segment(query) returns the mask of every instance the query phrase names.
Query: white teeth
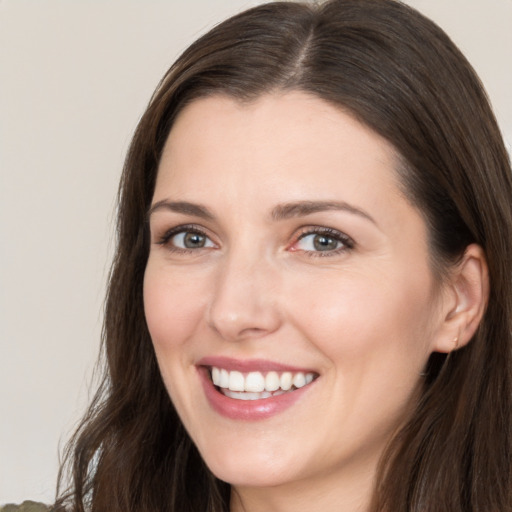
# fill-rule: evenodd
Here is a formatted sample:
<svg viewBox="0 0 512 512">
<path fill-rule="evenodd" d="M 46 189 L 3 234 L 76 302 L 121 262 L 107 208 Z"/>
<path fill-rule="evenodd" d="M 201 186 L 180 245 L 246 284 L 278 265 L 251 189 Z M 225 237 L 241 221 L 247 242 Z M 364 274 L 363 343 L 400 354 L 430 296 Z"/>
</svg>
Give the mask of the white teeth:
<svg viewBox="0 0 512 512">
<path fill-rule="evenodd" d="M 260 399 L 269 398 L 272 396 L 269 392 L 236 392 L 229 390 L 223 390 L 224 395 L 234 399 L 245 400 L 256 400 Z"/>
<path fill-rule="evenodd" d="M 292 385 L 292 380 L 293 380 L 291 372 L 285 372 L 281 375 L 280 384 L 281 389 L 285 390 L 286 391 L 290 389 Z"/>
<path fill-rule="evenodd" d="M 231 391 L 245 391 L 244 378 L 243 374 L 237 371 L 231 371 L 229 374 L 229 386 L 228 386 Z"/>
<path fill-rule="evenodd" d="M 297 373 L 287 372 L 279 373 L 275 371 L 270 371 L 266 375 L 261 372 L 256 371 L 245 374 L 238 371 L 229 371 L 221 368 L 211 367 L 211 376 L 213 384 L 221 388 L 225 395 L 236 399 L 253 400 L 275 396 L 296 388 L 300 388 L 312 382 L 316 376 L 312 373 L 296 372 Z"/>
<path fill-rule="evenodd" d="M 292 380 L 293 384 L 296 388 L 300 388 L 304 386 L 306 383 L 306 379 L 304 373 L 298 372 L 300 373 L 295 374 Z"/>
<path fill-rule="evenodd" d="M 265 380 L 265 389 L 270 392 L 278 390 L 280 387 L 280 380 L 279 376 L 276 371 L 271 371 L 266 375 Z"/>
<path fill-rule="evenodd" d="M 250 392 L 255 392 L 259 393 L 265 390 L 265 379 L 263 375 L 259 372 L 250 372 L 245 379 L 245 391 Z"/>
<path fill-rule="evenodd" d="M 212 369 L 212 381 L 214 385 L 219 386 L 220 386 L 220 371 L 218 368 L 214 367 Z"/>
<path fill-rule="evenodd" d="M 218 386 L 222 388 L 229 388 L 229 373 L 226 369 L 221 369 L 220 372 L 220 380 Z"/>
</svg>

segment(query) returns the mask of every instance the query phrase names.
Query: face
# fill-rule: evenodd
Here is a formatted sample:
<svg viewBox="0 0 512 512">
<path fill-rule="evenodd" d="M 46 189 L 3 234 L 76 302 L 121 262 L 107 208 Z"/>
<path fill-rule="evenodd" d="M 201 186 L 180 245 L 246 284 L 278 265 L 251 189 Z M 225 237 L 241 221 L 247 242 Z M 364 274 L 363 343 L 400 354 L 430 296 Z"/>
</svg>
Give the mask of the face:
<svg viewBox="0 0 512 512">
<path fill-rule="evenodd" d="M 145 314 L 163 379 L 181 419 L 210 469 L 220 478 L 241 488 L 276 486 L 372 471 L 388 439 L 402 422 L 421 383 L 421 373 L 434 346 L 439 323 L 437 288 L 430 265 L 425 224 L 419 212 L 404 198 L 396 175 L 396 155 L 388 143 L 339 109 L 303 92 L 267 95 L 247 105 L 219 96 L 196 100 L 182 111 L 169 135 L 160 164 L 150 215 L 151 247 L 144 280 Z"/>
</svg>

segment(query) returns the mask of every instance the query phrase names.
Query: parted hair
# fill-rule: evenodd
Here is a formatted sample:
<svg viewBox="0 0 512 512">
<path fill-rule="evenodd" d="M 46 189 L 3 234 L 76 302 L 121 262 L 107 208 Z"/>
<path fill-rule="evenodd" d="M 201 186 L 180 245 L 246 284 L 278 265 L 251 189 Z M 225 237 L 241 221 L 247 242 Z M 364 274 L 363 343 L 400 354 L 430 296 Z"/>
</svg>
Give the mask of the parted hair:
<svg viewBox="0 0 512 512">
<path fill-rule="evenodd" d="M 428 362 L 424 387 L 409 419 L 391 441 L 381 459 L 371 512 L 512 512 L 512 323 L 512 178 L 509 158 L 483 87 L 467 60 L 439 27 L 413 9 L 395 0 L 333 0 L 316 4 L 277 2 L 254 7 L 221 23 L 190 46 L 163 77 L 137 127 L 125 163 L 118 199 L 117 248 L 109 280 L 103 336 L 103 382 L 66 452 L 56 507 L 75 512 L 228 512 L 231 486 L 217 479 L 205 465 L 179 419 L 161 379 L 144 315 L 142 285 L 149 249 L 148 215 L 162 149 L 178 113 L 194 99 L 220 93 L 246 103 L 273 91 L 304 91 L 339 107 L 389 141 L 401 158 L 397 172 L 407 197 L 426 219 L 433 272 L 441 279 L 472 242 L 482 246 L 489 266 L 490 294 L 485 316 L 470 343 L 448 355 L 433 353 Z"/>
</svg>

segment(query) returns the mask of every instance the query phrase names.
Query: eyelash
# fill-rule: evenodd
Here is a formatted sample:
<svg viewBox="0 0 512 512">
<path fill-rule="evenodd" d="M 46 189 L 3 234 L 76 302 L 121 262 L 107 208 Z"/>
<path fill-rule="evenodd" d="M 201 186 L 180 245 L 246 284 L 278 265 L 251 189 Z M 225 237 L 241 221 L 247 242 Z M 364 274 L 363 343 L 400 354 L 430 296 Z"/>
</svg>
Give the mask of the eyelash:
<svg viewBox="0 0 512 512">
<path fill-rule="evenodd" d="M 303 232 L 300 234 L 292 245 L 292 247 L 308 236 L 315 235 L 322 235 L 328 238 L 330 238 L 342 244 L 341 247 L 332 250 L 322 251 L 313 251 L 301 250 L 307 257 L 332 257 L 351 250 L 355 247 L 355 243 L 352 238 L 339 231 L 332 228 L 322 227 L 311 227 L 305 228 Z M 301 249 L 294 249 L 298 251 Z"/>
<path fill-rule="evenodd" d="M 328 257 L 335 256 L 353 249 L 355 245 L 353 239 L 341 232 L 332 228 L 315 226 L 303 228 L 303 230 L 288 247 L 295 251 L 300 251 L 305 255 L 309 257 Z M 203 247 L 195 248 L 187 248 L 177 247 L 169 243 L 171 239 L 177 235 L 190 233 L 200 235 L 211 241 L 211 239 L 207 233 L 196 225 L 181 225 L 173 228 L 164 233 L 156 243 L 163 246 L 169 246 L 168 248 L 171 252 L 183 254 L 189 254 L 195 252 Z M 311 251 L 292 248 L 306 237 L 312 235 L 322 235 L 342 244 L 342 246 L 333 250 L 321 251 Z"/>
<path fill-rule="evenodd" d="M 210 240 L 212 240 L 205 231 L 199 228 L 195 225 L 180 225 L 172 228 L 163 234 L 157 242 L 157 244 L 164 246 L 169 246 L 168 248 L 171 252 L 183 254 L 189 254 L 193 252 L 197 251 L 197 249 L 177 247 L 169 243 L 173 237 L 180 234 L 184 234 L 188 233 L 195 234 L 202 236 Z"/>
</svg>

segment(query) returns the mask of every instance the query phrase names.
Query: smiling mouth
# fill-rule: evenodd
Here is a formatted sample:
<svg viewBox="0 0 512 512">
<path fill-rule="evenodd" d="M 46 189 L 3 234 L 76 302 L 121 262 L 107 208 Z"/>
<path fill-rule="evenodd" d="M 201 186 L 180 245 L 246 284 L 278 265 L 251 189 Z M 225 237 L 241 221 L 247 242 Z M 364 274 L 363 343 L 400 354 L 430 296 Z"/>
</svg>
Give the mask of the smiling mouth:
<svg viewBox="0 0 512 512">
<path fill-rule="evenodd" d="M 237 371 L 230 371 L 223 368 L 214 367 L 210 367 L 209 372 L 210 378 L 217 390 L 227 397 L 239 400 L 255 400 L 266 399 L 295 391 L 313 382 L 319 375 L 312 372 L 296 372 L 284 371 L 280 372 L 276 371 L 262 372 L 256 371 L 244 373 Z"/>
</svg>

